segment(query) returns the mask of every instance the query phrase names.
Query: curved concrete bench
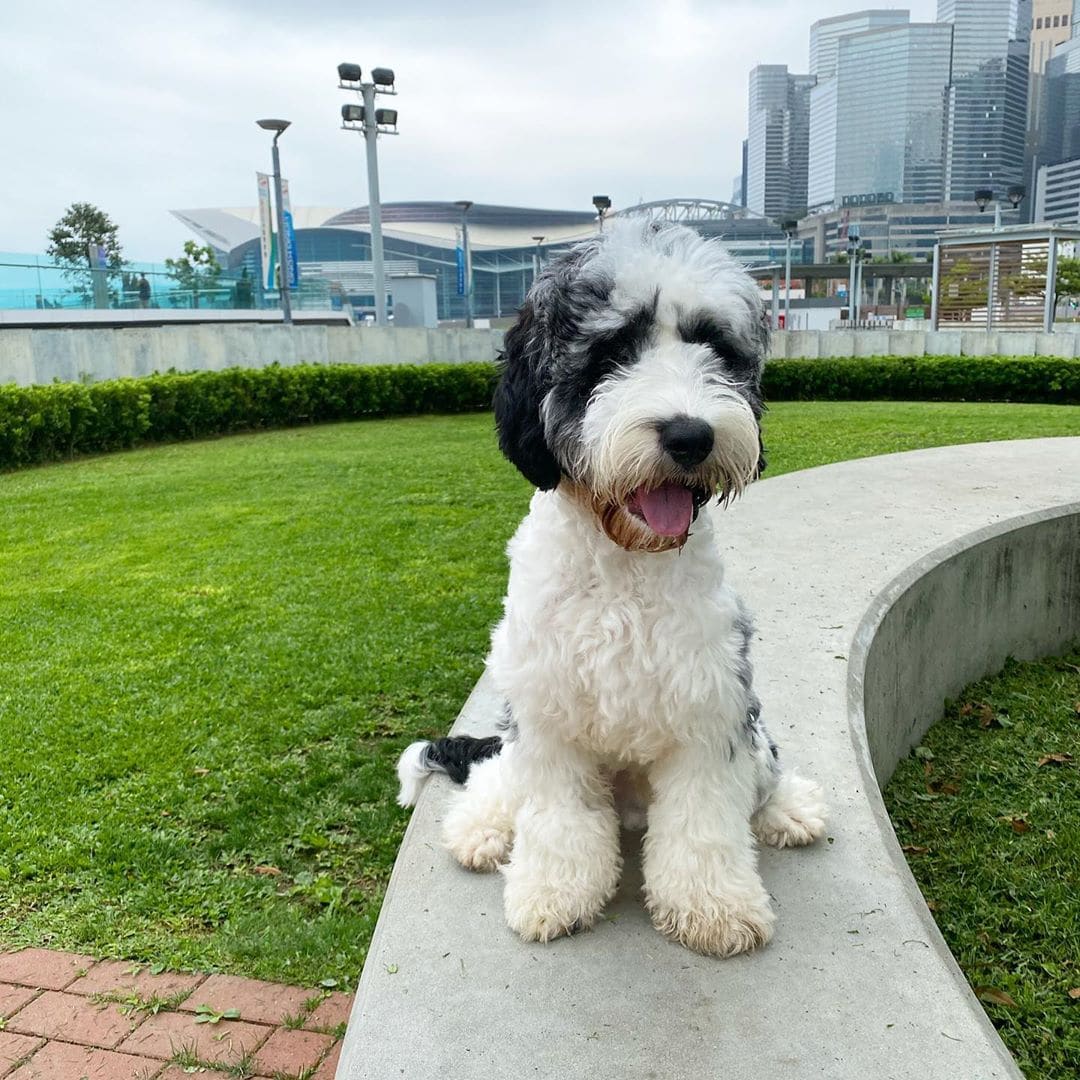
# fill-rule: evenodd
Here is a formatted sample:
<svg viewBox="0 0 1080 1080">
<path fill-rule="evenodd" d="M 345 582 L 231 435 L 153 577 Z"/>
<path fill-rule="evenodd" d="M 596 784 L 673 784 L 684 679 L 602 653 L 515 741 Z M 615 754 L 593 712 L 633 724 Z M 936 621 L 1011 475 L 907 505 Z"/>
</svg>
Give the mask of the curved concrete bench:
<svg viewBox="0 0 1080 1080">
<path fill-rule="evenodd" d="M 502 923 L 500 878 L 465 873 L 439 847 L 439 824 L 451 786 L 440 778 L 429 783 L 406 834 L 360 984 L 338 1072 L 339 1080 L 405 1078 L 710 1078 L 715 1077 L 985 1080 L 1020 1076 L 943 942 L 898 848 L 878 788 L 941 712 L 943 699 L 1015 656 L 1052 653 L 1080 634 L 1080 439 L 1048 439 L 936 449 L 843 463 L 763 481 L 717 520 L 731 578 L 756 615 L 755 669 L 768 723 L 787 760 L 825 784 L 832 809 L 829 842 L 801 851 L 762 850 L 761 867 L 779 916 L 775 940 L 760 952 L 724 962 L 696 956 L 657 935 L 642 909 L 637 861 L 631 858 L 608 918 L 588 934 L 542 946 L 521 944 Z M 498 705 L 482 678 L 454 730 L 492 731 Z"/>
</svg>

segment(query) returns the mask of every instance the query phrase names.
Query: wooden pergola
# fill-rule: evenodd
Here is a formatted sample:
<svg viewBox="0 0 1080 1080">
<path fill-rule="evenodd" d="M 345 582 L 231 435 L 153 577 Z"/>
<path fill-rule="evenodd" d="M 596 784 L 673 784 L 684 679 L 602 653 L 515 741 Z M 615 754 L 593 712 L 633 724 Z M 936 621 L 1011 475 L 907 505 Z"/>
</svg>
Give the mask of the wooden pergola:
<svg viewBox="0 0 1080 1080">
<path fill-rule="evenodd" d="M 934 251 L 931 318 L 932 329 L 961 328 L 980 330 L 1034 330 L 1053 331 L 1057 266 L 1063 244 L 1075 245 L 1080 239 L 1080 227 L 1054 224 L 1033 224 L 974 230 L 955 230 L 940 234 Z"/>
</svg>

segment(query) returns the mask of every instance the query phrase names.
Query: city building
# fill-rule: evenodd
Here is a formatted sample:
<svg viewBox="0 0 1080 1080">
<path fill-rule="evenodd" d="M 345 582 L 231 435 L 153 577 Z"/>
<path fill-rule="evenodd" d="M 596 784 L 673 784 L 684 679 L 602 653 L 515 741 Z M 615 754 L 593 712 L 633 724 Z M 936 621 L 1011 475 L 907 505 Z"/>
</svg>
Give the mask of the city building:
<svg viewBox="0 0 1080 1080">
<path fill-rule="evenodd" d="M 811 25 L 809 51 L 809 73 L 816 78 L 818 86 L 837 74 L 839 43 L 845 36 L 885 27 L 908 24 L 910 17 L 909 11 L 902 9 L 866 10 L 819 20 Z"/>
<path fill-rule="evenodd" d="M 1029 65 L 1033 76 L 1042 75 L 1055 47 L 1070 39 L 1074 30 L 1071 23 L 1074 0 L 1033 0 L 1032 19 L 1030 29 Z"/>
<path fill-rule="evenodd" d="M 988 227 L 991 223 L 972 201 L 924 203 L 903 203 L 890 201 L 885 196 L 854 199 L 848 205 L 809 217 L 800 222 L 798 238 L 811 247 L 813 263 L 832 262 L 847 252 L 850 227 L 858 225 L 860 239 L 870 257 L 892 261 L 897 258 L 930 261 L 939 233 L 947 229 Z"/>
<path fill-rule="evenodd" d="M 522 303 L 540 265 L 553 254 L 596 233 L 597 219 L 592 211 L 539 210 L 476 203 L 467 212 L 473 277 L 473 315 L 484 319 L 512 317 Z M 297 208 L 293 209 L 300 275 L 299 306 L 328 307 L 335 296 L 363 314 L 374 310 L 374 284 L 368 209 Z M 457 249 L 460 244 L 461 208 L 452 202 L 383 203 L 382 210 L 385 266 L 392 298 L 394 275 L 426 275 L 435 277 L 437 308 L 440 320 L 460 320 L 466 317 L 466 301 L 459 288 Z M 751 264 L 774 264 L 784 257 L 786 237 L 775 223 L 730 203 L 700 199 L 673 199 L 626 208 L 624 212 L 687 224 L 704 235 L 721 239 L 736 258 Z M 171 212 L 204 242 L 214 248 L 229 277 L 261 281 L 258 209 L 254 208 L 206 208 Z M 797 247 L 795 258 L 804 258 L 809 252 L 809 244 Z"/>
<path fill-rule="evenodd" d="M 759 65 L 750 72 L 746 169 L 746 207 L 753 212 L 775 220 L 801 216 L 807 206 L 807 181 L 809 146 L 809 96 L 815 81 L 814 76 L 790 74 L 786 65 Z"/>
<path fill-rule="evenodd" d="M 1027 115 L 1029 32 L 1030 0 L 1018 11 L 1017 0 L 938 0 L 937 22 L 951 24 L 953 35 L 951 79 L 945 103 L 944 196 L 949 200 L 969 200 L 976 189 L 989 188 L 1001 196 L 1009 185 L 1024 183 Z"/>
<path fill-rule="evenodd" d="M 833 209 L 860 195 L 882 195 L 901 203 L 941 202 L 944 188 L 944 103 L 950 82 L 952 28 L 944 24 L 907 23 L 906 16 L 874 29 L 853 30 L 849 28 L 882 13 L 865 12 L 839 20 L 827 20 L 831 33 L 825 50 L 820 22 L 812 28 L 812 43 L 817 30 L 818 58 L 832 65 L 832 74 L 812 90 L 811 101 L 808 206 L 811 212 Z M 838 27 L 849 29 L 842 36 Z"/>
<path fill-rule="evenodd" d="M 1036 220 L 1067 223 L 1080 223 L 1080 37 L 1074 37 L 1057 47 L 1046 65 L 1042 80 L 1039 110 L 1035 208 Z"/>
<path fill-rule="evenodd" d="M 1038 171 L 1035 199 L 1036 213 L 1035 221 L 1050 223 L 1080 224 L 1080 157 L 1054 165 L 1042 166 Z"/>
</svg>

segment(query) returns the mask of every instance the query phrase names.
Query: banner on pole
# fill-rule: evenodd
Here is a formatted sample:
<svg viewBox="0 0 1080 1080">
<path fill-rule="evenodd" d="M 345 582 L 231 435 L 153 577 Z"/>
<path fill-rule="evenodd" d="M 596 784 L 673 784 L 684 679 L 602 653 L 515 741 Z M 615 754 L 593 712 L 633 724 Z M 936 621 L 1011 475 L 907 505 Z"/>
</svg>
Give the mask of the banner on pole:
<svg viewBox="0 0 1080 1080">
<path fill-rule="evenodd" d="M 459 246 L 455 251 L 457 274 L 457 296 L 465 296 L 465 281 L 466 275 L 465 256 L 464 249 Z"/>
<path fill-rule="evenodd" d="M 299 287 L 299 273 L 297 247 L 289 194 L 288 181 L 283 178 L 281 182 L 284 226 L 286 236 L 283 246 L 288 274 L 288 285 L 291 290 Z"/>
<path fill-rule="evenodd" d="M 262 285 L 264 289 L 272 289 L 276 287 L 274 271 L 275 259 L 271 207 L 270 186 L 271 178 L 266 174 L 257 172 L 260 233 L 260 242 Z"/>
</svg>

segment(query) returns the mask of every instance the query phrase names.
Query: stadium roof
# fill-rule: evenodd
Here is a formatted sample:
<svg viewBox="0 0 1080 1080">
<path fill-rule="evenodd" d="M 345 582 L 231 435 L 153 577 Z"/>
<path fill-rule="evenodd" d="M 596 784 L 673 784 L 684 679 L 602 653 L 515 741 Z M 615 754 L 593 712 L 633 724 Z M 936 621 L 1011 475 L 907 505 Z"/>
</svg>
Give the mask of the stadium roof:
<svg viewBox="0 0 1080 1080">
<path fill-rule="evenodd" d="M 470 245 L 475 250 L 528 247 L 536 243 L 534 236 L 542 235 L 546 244 L 563 243 L 590 235 L 597 229 L 595 212 L 520 208 L 478 203 L 472 206 L 468 215 Z M 456 246 L 458 229 L 462 219 L 461 209 L 452 202 L 403 202 L 382 204 L 383 233 L 389 238 L 412 241 L 450 249 Z M 217 250 L 230 251 L 259 236 L 258 207 L 172 210 L 171 214 Z M 309 207 L 293 209 L 294 227 L 298 229 L 339 228 L 368 232 L 370 211 L 367 206 L 350 209 Z"/>
</svg>

